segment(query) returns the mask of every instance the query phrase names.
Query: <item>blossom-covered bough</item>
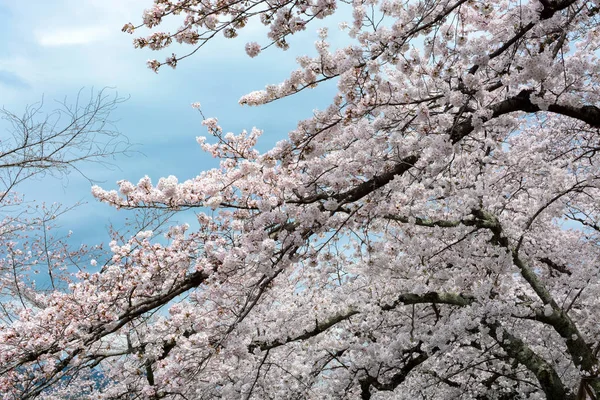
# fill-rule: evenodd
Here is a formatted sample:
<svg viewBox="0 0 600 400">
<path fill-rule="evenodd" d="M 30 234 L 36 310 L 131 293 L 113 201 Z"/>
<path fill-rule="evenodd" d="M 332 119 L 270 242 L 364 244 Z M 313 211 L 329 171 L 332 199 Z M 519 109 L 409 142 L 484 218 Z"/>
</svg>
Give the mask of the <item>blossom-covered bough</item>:
<svg viewBox="0 0 600 400">
<path fill-rule="evenodd" d="M 119 182 L 119 192 L 93 188 L 95 197 L 120 209 L 197 209 L 198 229 L 175 225 L 161 242 L 145 231 L 123 243 L 112 243 L 113 258 L 97 274 L 81 273 L 68 290 L 45 295 L 0 329 L 0 390 L 6 398 L 205 399 L 355 398 L 366 399 L 572 399 L 597 398 L 600 393 L 599 365 L 600 335 L 600 169 L 599 3 L 581 0 L 483 1 L 451 0 L 355 1 L 347 29 L 354 44 L 331 52 L 326 30 L 321 30 L 315 57 L 299 57 L 300 68 L 284 82 L 242 97 L 241 104 L 260 105 L 312 87 L 325 80 L 337 79 L 338 91 L 329 107 L 303 122 L 271 150 L 262 154 L 253 148 L 261 132 L 224 133 L 215 118 L 203 120 L 215 143 L 199 138 L 200 147 L 221 160 L 220 166 L 183 183 L 171 176 L 153 185 L 148 178 Z M 251 57 L 272 42 L 286 48 L 285 37 L 336 11 L 335 1 L 157 1 L 144 15 L 144 25 L 153 28 L 172 15 L 185 14 L 184 26 L 176 33 L 156 33 L 136 40 L 137 46 L 167 47 L 173 39 L 200 47 L 221 31 L 231 38 L 255 17 L 270 28 L 267 45 L 248 44 Z M 172 54 L 165 63 L 174 66 L 182 58 Z M 123 30 L 134 33 L 138 28 L 129 23 Z M 156 71 L 162 62 L 149 62 Z"/>
</svg>

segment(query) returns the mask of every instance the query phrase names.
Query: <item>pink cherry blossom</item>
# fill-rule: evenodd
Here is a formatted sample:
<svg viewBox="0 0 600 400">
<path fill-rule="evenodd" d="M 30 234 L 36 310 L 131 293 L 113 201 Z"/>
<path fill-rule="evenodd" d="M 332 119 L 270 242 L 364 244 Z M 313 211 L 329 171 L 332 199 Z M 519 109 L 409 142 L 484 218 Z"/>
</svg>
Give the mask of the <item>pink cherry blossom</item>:
<svg viewBox="0 0 600 400">
<path fill-rule="evenodd" d="M 330 104 L 303 121 L 272 149 L 259 152 L 260 129 L 226 132 L 216 118 L 201 116 L 208 137 L 197 137 L 198 148 L 219 160 L 219 166 L 182 182 L 172 175 L 158 180 L 118 181 L 118 189 L 92 187 L 94 198 L 113 207 L 163 215 L 195 210 L 195 220 L 127 234 L 115 232 L 108 259 L 99 271 L 81 271 L 65 287 L 45 292 L 4 278 L 6 291 L 27 288 L 0 326 L 0 391 L 8 398 L 182 398 L 515 399 L 573 399 L 600 395 L 599 365 L 600 227 L 600 115 L 599 8 L 584 0 L 521 1 L 399 0 L 271 2 L 159 0 L 141 16 L 142 25 L 153 30 L 180 13 L 185 17 L 178 33 L 155 31 L 135 41 L 136 47 L 167 48 L 175 40 L 193 45 L 192 53 L 218 33 L 230 38 L 242 34 L 254 18 L 266 26 L 268 43 L 287 50 L 290 36 L 310 25 L 322 28 L 340 7 L 353 7 L 347 27 L 350 45 L 338 46 L 321 28 L 311 56 L 298 57 L 298 67 L 284 80 L 241 97 L 240 104 L 259 106 L 335 80 L 337 92 Z M 183 61 L 187 54 L 148 64 L 154 70 Z M 15 241 L 5 241 L 7 252 L 23 258 Z M 262 49 L 254 42 L 245 48 L 251 57 Z M 128 33 L 139 27 L 126 25 Z"/>
</svg>

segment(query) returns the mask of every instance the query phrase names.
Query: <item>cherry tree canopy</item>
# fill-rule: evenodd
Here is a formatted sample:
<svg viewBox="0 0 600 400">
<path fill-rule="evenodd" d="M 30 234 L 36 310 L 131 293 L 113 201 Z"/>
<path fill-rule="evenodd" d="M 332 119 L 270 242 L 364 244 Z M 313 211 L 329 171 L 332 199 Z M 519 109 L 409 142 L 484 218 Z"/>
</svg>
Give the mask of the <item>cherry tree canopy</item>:
<svg viewBox="0 0 600 400">
<path fill-rule="evenodd" d="M 600 333 L 600 77 L 600 6 L 597 1 L 572 0 L 492 1 L 458 0 L 353 0 L 353 19 L 343 26 L 354 44 L 332 50 L 324 28 L 316 44 L 317 56 L 298 58 L 299 67 L 284 82 L 244 96 L 239 103 L 258 106 L 335 79 L 339 90 L 328 107 L 298 125 L 289 137 L 264 154 L 254 148 L 261 131 L 224 133 L 215 118 L 203 119 L 212 138 L 197 138 L 201 148 L 220 160 L 220 167 L 181 183 L 173 175 L 154 183 L 121 181 L 117 192 L 94 187 L 93 194 L 103 202 L 122 209 L 196 210 L 200 229 L 176 225 L 159 241 L 150 231 L 111 245 L 112 257 L 97 273 L 81 272 L 66 290 L 35 294 L 35 299 L 16 306 L 0 327 L 0 390 L 7 399 L 45 398 L 156 399 L 520 399 L 581 399 L 600 395 L 599 365 Z M 174 40 L 192 45 L 191 54 L 218 33 L 234 38 L 255 18 L 270 28 L 265 44 L 249 43 L 245 50 L 252 57 L 271 44 L 286 49 L 286 37 L 333 13 L 348 2 L 329 0 L 266 1 L 155 0 L 155 5 L 144 13 L 142 25 L 152 29 L 179 14 L 185 16 L 182 28 L 135 39 L 136 47 L 165 48 Z M 175 67 L 185 56 L 172 55 L 164 63 L 153 59 L 148 65 L 157 72 L 163 63 Z M 128 23 L 123 30 L 134 34 L 138 27 Z"/>
</svg>

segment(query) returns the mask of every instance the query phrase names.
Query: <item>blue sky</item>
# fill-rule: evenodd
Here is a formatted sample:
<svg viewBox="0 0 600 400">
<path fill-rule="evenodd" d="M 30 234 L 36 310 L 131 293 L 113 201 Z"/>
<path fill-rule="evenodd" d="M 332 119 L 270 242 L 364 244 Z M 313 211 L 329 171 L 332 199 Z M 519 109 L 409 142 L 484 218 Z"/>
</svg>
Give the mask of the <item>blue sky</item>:
<svg viewBox="0 0 600 400">
<path fill-rule="evenodd" d="M 305 31 L 290 40 L 291 49 L 285 52 L 272 47 L 253 60 L 244 53 L 244 44 L 250 40 L 266 44 L 266 30 L 258 24 L 252 24 L 235 39 L 217 38 L 194 56 L 181 62 L 175 71 L 165 66 L 158 75 L 145 67 L 148 58 L 162 59 L 173 51 L 180 54 L 192 49 L 173 47 L 163 53 L 133 49 L 132 36 L 121 32 L 121 27 L 128 22 L 139 23 L 143 10 L 153 5 L 151 0 L 0 0 L 0 33 L 4 39 L 0 43 L 0 105 L 17 114 L 44 96 L 46 105 L 55 99 L 74 98 L 81 87 L 100 89 L 109 86 L 131 99 L 121 105 L 113 115 L 118 129 L 137 145 L 135 149 L 142 153 L 131 157 L 118 157 L 114 163 L 116 168 L 108 169 L 91 164 L 84 167 L 85 174 L 105 188 L 114 188 L 119 179 L 137 180 L 147 174 L 156 182 L 161 176 L 176 175 L 181 182 L 217 164 L 210 156 L 201 152 L 194 137 L 206 135 L 199 113 L 190 107 L 191 102 L 201 102 L 204 115 L 217 118 L 225 130 L 235 132 L 255 126 L 265 131 L 257 147 L 263 151 L 285 137 L 300 119 L 311 117 L 313 109 L 326 107 L 335 92 L 335 84 L 331 83 L 278 102 L 257 108 L 241 107 L 237 102 L 242 95 L 285 79 L 290 71 L 296 68 L 295 57 L 301 54 L 315 54 L 313 44 L 317 37 L 316 28 L 330 25 L 334 40 L 342 35 L 335 28 L 337 21 L 318 21 Z M 90 193 L 90 182 L 72 173 L 65 181 L 46 178 L 21 185 L 18 189 L 29 200 L 63 203 L 67 205 L 80 201 L 87 203 L 64 217 L 60 223 L 64 229 L 73 231 L 73 244 L 84 243 L 92 244 L 107 240 L 106 228 L 111 222 L 118 225 L 126 215 L 94 200 Z M 0 123 L 0 139 L 5 133 L 5 126 Z"/>
</svg>

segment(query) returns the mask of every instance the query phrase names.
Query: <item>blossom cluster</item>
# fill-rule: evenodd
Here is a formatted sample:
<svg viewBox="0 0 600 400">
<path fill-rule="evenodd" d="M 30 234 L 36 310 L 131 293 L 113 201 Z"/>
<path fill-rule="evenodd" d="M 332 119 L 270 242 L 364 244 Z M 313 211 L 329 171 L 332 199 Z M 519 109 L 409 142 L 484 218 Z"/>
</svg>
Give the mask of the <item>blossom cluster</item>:
<svg viewBox="0 0 600 400">
<path fill-rule="evenodd" d="M 256 150 L 260 129 L 226 134 L 216 118 L 202 118 L 209 136 L 196 138 L 201 150 L 220 161 L 219 166 L 184 182 L 171 175 L 158 180 L 118 181 L 118 190 L 91 189 L 96 199 L 121 209 L 169 212 L 194 209 L 194 223 L 171 226 L 162 237 L 145 229 L 110 243 L 111 257 L 98 273 L 80 272 L 67 291 L 39 294 L 0 328 L 0 388 L 9 398 L 71 396 L 77 389 L 91 398 L 115 398 L 132 395 L 147 398 L 337 398 L 360 399 L 575 398 L 577 392 L 600 394 L 598 353 L 600 277 L 600 158 L 598 132 L 600 125 L 599 9 L 585 0 L 475 2 L 462 0 L 410 1 L 353 1 L 352 20 L 346 25 L 353 44 L 334 50 L 326 29 L 320 29 L 315 56 L 298 57 L 299 68 L 283 82 L 242 97 L 241 104 L 259 105 L 295 94 L 327 80 L 336 80 L 338 90 L 330 105 L 298 124 L 288 137 L 266 152 Z M 256 17 L 269 28 L 268 40 L 286 49 L 286 37 L 337 11 L 337 1 L 265 2 L 155 0 L 155 7 L 144 13 L 143 24 L 152 29 L 172 14 L 185 13 L 183 32 L 205 32 L 189 43 L 196 45 L 215 32 L 240 36 L 249 19 Z M 168 47 L 169 34 L 142 39 L 156 48 Z M 104 385 L 90 385 L 90 371 L 101 371 Z M 252 42 L 245 49 L 253 57 L 264 47 Z M 155 72 L 163 64 L 151 61 Z M 181 59 L 171 55 L 172 66 Z"/>
</svg>

